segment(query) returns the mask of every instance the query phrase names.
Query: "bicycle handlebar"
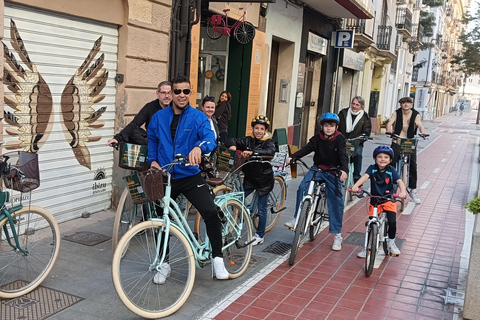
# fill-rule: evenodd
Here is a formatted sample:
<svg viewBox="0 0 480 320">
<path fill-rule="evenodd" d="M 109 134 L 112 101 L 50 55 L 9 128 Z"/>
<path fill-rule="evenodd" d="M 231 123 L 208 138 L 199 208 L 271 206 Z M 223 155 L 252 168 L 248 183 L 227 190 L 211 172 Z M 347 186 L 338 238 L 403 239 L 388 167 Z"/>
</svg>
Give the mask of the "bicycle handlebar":
<svg viewBox="0 0 480 320">
<path fill-rule="evenodd" d="M 385 133 L 391 137 L 389 138 L 396 139 L 405 139 L 396 134 L 392 132 L 387 132 Z M 425 140 L 427 140 L 427 137 L 431 136 L 428 134 L 424 134 L 421 133 L 417 134 L 417 135 Z"/>
<path fill-rule="evenodd" d="M 367 134 L 363 134 L 359 136 L 358 137 L 346 139 L 347 140 L 358 140 L 362 142 L 365 142 L 369 140 L 373 140 L 373 138 L 366 135 Z"/>
<path fill-rule="evenodd" d="M 311 170 L 317 172 L 317 173 L 334 171 L 337 174 L 339 174 L 341 170 L 337 167 L 332 167 L 325 170 L 320 168 L 310 167 L 302 160 L 300 159 L 294 159 L 292 158 L 290 163 L 293 164 L 300 162 L 307 170 Z"/>
<path fill-rule="evenodd" d="M 362 189 L 358 189 L 358 190 L 356 193 L 352 193 L 352 195 L 357 197 L 360 198 L 364 197 L 365 195 L 372 198 L 376 198 L 390 200 L 401 201 L 401 200 L 398 194 L 390 194 L 387 190 L 387 194 L 382 196 L 376 196 L 371 194 L 367 191 Z M 347 191 L 352 192 L 352 190 L 350 187 Z"/>
</svg>

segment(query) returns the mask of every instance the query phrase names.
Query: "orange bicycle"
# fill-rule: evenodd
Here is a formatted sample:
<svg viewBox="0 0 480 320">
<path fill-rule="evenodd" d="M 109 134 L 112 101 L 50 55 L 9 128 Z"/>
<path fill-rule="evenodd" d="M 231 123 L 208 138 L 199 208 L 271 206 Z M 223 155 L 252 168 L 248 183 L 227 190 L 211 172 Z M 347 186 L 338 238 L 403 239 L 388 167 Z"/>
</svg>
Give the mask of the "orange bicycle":
<svg viewBox="0 0 480 320">
<path fill-rule="evenodd" d="M 246 44 L 250 42 L 254 39 L 255 35 L 255 27 L 249 22 L 245 20 L 246 11 L 242 8 L 238 8 L 243 11 L 243 15 L 232 25 L 228 25 L 228 13 L 231 9 L 223 9 L 224 15 L 214 15 L 207 20 L 207 36 L 214 40 L 219 39 L 223 35 L 231 36 L 232 29 L 236 40 L 242 44 Z"/>
</svg>

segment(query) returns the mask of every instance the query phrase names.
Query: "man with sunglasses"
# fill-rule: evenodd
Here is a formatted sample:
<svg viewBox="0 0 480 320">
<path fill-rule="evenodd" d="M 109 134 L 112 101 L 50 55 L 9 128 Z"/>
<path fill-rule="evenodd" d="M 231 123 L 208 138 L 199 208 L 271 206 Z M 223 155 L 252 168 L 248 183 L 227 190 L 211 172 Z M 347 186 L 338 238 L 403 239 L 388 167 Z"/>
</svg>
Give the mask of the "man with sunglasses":
<svg viewBox="0 0 480 320">
<path fill-rule="evenodd" d="M 147 130 L 152 117 L 156 112 L 169 106 L 169 105 L 172 100 L 171 83 L 168 81 L 161 81 L 158 86 L 156 93 L 157 99 L 150 102 L 145 105 L 128 125 L 111 139 L 108 140 L 107 145 L 111 146 L 120 142 L 124 142 L 145 145 L 147 144 L 146 133 L 141 127 L 145 124 L 145 130 Z"/>
<path fill-rule="evenodd" d="M 229 275 L 225 267 L 222 255 L 222 247 L 221 222 L 217 214 L 217 209 L 212 197 L 208 186 L 201 176 L 199 166 L 202 155 L 211 152 L 216 146 L 215 134 L 206 115 L 201 111 L 190 106 L 189 101 L 191 93 L 191 86 L 189 80 L 184 76 L 178 76 L 172 80 L 173 96 L 170 106 L 157 112 L 152 118 L 148 130 L 148 161 L 152 167 L 160 169 L 174 160 L 175 155 L 180 154 L 184 156 L 188 155 L 190 166 L 177 165 L 172 169 L 171 196 L 174 200 L 181 192 L 200 213 L 205 221 L 208 238 L 210 239 L 212 248 L 212 265 L 215 277 L 219 279 L 228 279 Z M 153 280 L 156 284 L 164 284 L 171 272 L 169 264 L 164 264 L 163 270 L 158 271 Z"/>
</svg>

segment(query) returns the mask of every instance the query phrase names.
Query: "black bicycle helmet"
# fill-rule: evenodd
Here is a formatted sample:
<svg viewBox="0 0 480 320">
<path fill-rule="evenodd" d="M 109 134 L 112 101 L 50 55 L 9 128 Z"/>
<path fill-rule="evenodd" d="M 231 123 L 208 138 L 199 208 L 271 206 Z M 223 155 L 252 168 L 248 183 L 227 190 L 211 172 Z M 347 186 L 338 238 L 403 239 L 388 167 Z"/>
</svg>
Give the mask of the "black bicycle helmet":
<svg viewBox="0 0 480 320">
<path fill-rule="evenodd" d="M 269 129 L 270 122 L 268 118 L 267 117 L 262 115 L 259 115 L 252 119 L 251 125 L 252 127 L 256 125 L 257 124 L 261 124 L 265 125 L 266 129 Z"/>
<path fill-rule="evenodd" d="M 373 158 L 374 158 L 380 153 L 385 153 L 389 155 L 392 160 L 394 156 L 394 152 L 393 149 L 388 146 L 382 145 L 383 146 L 379 146 L 374 150 L 373 154 Z"/>
<path fill-rule="evenodd" d="M 323 125 L 324 122 L 333 122 L 339 125 L 339 117 L 334 113 L 329 113 L 331 112 L 323 114 L 320 120 L 320 125 Z"/>
</svg>

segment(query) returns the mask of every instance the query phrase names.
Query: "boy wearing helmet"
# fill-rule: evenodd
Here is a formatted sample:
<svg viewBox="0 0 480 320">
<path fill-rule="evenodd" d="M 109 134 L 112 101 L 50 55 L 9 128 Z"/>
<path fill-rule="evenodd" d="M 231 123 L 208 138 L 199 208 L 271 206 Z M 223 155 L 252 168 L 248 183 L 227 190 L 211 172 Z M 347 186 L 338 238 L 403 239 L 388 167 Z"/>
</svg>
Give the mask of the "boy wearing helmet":
<svg viewBox="0 0 480 320">
<path fill-rule="evenodd" d="M 352 188 L 352 192 L 357 192 L 360 186 L 369 179 L 371 184 L 371 196 L 383 196 L 388 193 L 393 194 L 396 183 L 400 189 L 399 197 L 403 199 L 406 195 L 406 189 L 404 184 L 394 167 L 390 165 L 394 156 L 394 150 L 387 146 L 378 146 L 373 153 L 375 164 L 368 167 L 364 175 L 356 182 Z M 395 243 L 396 225 L 396 220 L 397 202 L 385 199 L 371 198 L 369 208 L 369 217 L 373 216 L 373 200 L 377 205 L 378 213 L 385 211 L 387 216 L 388 224 L 388 233 L 387 246 L 390 254 L 396 256 L 400 255 L 400 251 Z M 366 253 L 364 249 L 356 255 L 361 258 L 365 258 Z"/>
<path fill-rule="evenodd" d="M 266 224 L 268 195 L 274 186 L 274 176 L 271 164 L 267 162 L 253 162 L 245 164 L 243 168 L 244 176 L 244 186 L 245 198 L 256 190 L 259 196 L 258 203 L 258 209 L 259 221 L 253 241 L 252 245 L 258 245 L 264 243 L 264 237 Z M 267 117 L 259 115 L 252 120 L 251 125 L 253 130 L 252 135 L 242 138 L 233 138 L 226 141 L 226 146 L 233 150 L 238 150 L 242 151 L 242 157 L 247 158 L 253 156 L 274 156 L 276 151 L 275 144 L 270 135 L 266 134 L 269 128 L 270 123 Z"/>
<path fill-rule="evenodd" d="M 348 167 L 348 161 L 346 153 L 346 142 L 344 136 L 338 131 L 339 119 L 337 115 L 333 113 L 326 113 L 322 115 L 320 122 L 321 129 L 319 133 L 312 137 L 306 145 L 286 160 L 288 164 L 292 160 L 299 159 L 315 151 L 314 158 L 314 166 L 321 169 L 327 170 L 333 167 L 338 167 L 341 171 L 340 178 L 333 173 L 325 171 L 316 176 L 325 181 L 326 185 L 326 192 L 329 215 L 329 232 L 335 235 L 332 246 L 332 250 L 337 251 L 341 250 L 342 239 L 341 234 L 344 206 L 343 195 L 341 191 L 342 183 L 347 177 Z M 308 171 L 297 190 L 296 209 L 294 219 L 284 224 L 289 228 L 293 229 L 299 210 L 301 200 L 308 190 L 308 186 L 313 177 L 313 171 Z"/>
</svg>

